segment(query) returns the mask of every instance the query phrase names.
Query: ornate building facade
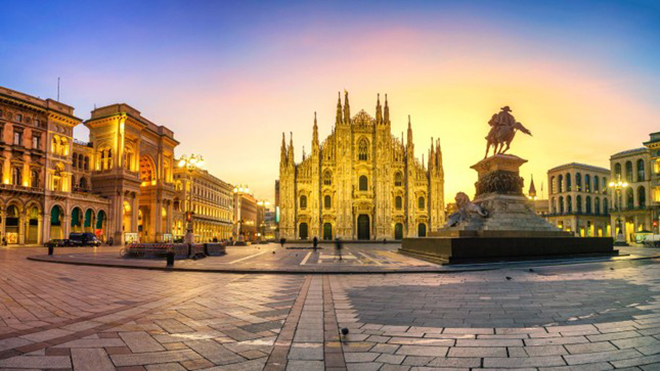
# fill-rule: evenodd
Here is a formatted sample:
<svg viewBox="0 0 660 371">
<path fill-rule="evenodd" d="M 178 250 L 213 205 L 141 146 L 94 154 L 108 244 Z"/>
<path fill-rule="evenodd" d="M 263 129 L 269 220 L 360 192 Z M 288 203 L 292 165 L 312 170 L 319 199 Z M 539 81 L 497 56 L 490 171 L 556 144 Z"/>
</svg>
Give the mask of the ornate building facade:
<svg viewBox="0 0 660 371">
<path fill-rule="evenodd" d="M 544 216 L 550 223 L 565 231 L 572 232 L 581 237 L 608 237 L 613 235 L 609 223 L 610 218 L 609 195 L 608 185 L 610 181 L 610 171 L 604 168 L 578 163 L 569 163 L 552 168 L 547 172 L 549 188 L 549 198 L 547 202 L 550 213 Z"/>
<path fill-rule="evenodd" d="M 40 244 L 52 238 L 67 238 L 70 232 L 93 232 L 103 241 L 107 235 L 107 223 L 110 206 L 109 200 L 91 193 L 91 170 L 89 166 L 91 149 L 87 144 L 73 142 L 73 128 L 82 121 L 75 116 L 73 107 L 51 99 L 42 99 L 9 89 L 0 87 L 0 184 L 0 236 L 8 245 Z"/>
<path fill-rule="evenodd" d="M 159 126 L 142 116 L 140 112 L 127 104 L 114 104 L 93 110 L 90 119 L 84 123 L 90 130 L 93 158 L 89 160 L 94 164 L 91 175 L 95 193 L 107 198 L 111 202 L 109 231 L 117 242 L 159 242 L 172 240 L 173 203 L 176 195 L 173 178 L 174 148 L 179 144 L 174 138 L 173 132 L 164 126 Z"/>
<path fill-rule="evenodd" d="M 406 142 L 392 135 L 389 108 L 386 95 L 383 107 L 377 98 L 375 119 L 363 110 L 351 117 L 348 93 L 346 91 L 343 106 L 340 95 L 337 103 L 335 123 L 332 134 L 319 143 L 317 119 L 315 114 L 311 152 L 309 156 L 304 155 L 301 163 L 295 164 L 293 141 L 291 137 L 288 147 L 283 134 L 281 150 L 279 186 L 277 205 L 280 211 L 279 226 L 280 237 L 307 239 L 315 236 L 321 239 L 331 239 L 338 237 L 345 239 L 399 239 L 409 236 L 426 236 L 428 230 L 436 230 L 444 224 L 444 175 L 440 143 L 431 141 L 427 165 L 414 157 L 413 132 L 409 116 Z"/>
<path fill-rule="evenodd" d="M 190 170 L 176 166 L 174 172 L 174 177 L 177 196 L 174 201 L 174 236 L 176 240 L 183 239 L 186 231 L 185 211 L 193 211 L 193 231 L 196 242 L 207 242 L 214 239 L 229 239 L 233 233 L 234 217 L 233 200 L 234 196 L 233 191 L 234 187 L 212 175 L 205 170 L 197 168 Z"/>
<path fill-rule="evenodd" d="M 649 140 L 643 143 L 644 147 L 629 150 L 617 153 L 610 157 L 611 173 L 611 181 L 621 181 L 627 183 L 627 187 L 619 191 L 613 191 L 611 199 L 611 207 L 613 211 L 611 217 L 611 223 L 613 230 L 622 233 L 628 243 L 638 242 L 642 234 L 647 233 L 660 234 L 660 132 L 656 132 L 649 135 Z"/>
</svg>

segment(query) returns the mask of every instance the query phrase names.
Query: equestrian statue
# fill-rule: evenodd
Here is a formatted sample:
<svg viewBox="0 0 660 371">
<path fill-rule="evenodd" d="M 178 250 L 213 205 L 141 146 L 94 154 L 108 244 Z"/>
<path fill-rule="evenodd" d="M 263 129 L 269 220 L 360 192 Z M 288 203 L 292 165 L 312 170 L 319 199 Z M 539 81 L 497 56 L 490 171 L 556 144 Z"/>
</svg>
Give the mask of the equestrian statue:
<svg viewBox="0 0 660 371">
<path fill-rule="evenodd" d="M 517 122 L 511 113 L 512 111 L 508 106 L 506 106 L 501 108 L 500 112 L 493 115 L 488 123 L 491 127 L 491 128 L 487 137 L 487 147 L 485 157 L 487 157 L 491 146 L 493 147 L 493 154 L 503 154 L 509 149 L 517 131 L 520 131 L 531 136 L 531 132 L 519 122 Z"/>
</svg>

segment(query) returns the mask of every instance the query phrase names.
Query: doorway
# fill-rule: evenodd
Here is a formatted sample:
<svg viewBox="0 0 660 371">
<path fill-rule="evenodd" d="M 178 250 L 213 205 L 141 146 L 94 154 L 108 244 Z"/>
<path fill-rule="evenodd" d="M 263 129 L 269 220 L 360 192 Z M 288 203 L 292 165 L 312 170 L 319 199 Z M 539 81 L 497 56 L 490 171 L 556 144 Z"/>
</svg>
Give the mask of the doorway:
<svg viewBox="0 0 660 371">
<path fill-rule="evenodd" d="M 358 223 L 358 240 L 369 240 L 370 238 L 370 227 L 369 216 L 367 215 L 363 214 L 358 216 L 357 225 Z"/>
</svg>

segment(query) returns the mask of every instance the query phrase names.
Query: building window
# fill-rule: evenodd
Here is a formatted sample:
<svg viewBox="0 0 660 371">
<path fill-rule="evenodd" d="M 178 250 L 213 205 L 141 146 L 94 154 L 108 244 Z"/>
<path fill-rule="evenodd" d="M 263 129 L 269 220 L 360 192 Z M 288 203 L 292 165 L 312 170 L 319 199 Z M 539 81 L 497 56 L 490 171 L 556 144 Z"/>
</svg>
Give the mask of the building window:
<svg viewBox="0 0 660 371">
<path fill-rule="evenodd" d="M 555 178 L 553 175 L 550 179 L 550 186 L 549 193 L 552 194 L 556 193 L 556 189 Z"/>
<path fill-rule="evenodd" d="M 74 155 L 72 157 L 72 166 L 75 168 L 79 167 L 78 166 L 78 157 L 76 153 L 74 153 Z"/>
<path fill-rule="evenodd" d="M 22 122 L 23 119 L 23 115 L 21 114 L 17 114 L 16 117 L 16 121 L 18 122 Z"/>
<path fill-rule="evenodd" d="M 556 214 L 557 212 L 557 208 L 556 201 L 553 197 L 551 200 L 551 205 L 552 209 L 551 212 L 552 214 Z"/>
<path fill-rule="evenodd" d="M 17 185 L 21 185 L 22 183 L 22 172 L 20 167 L 16 166 L 17 167 L 13 167 L 12 172 L 12 184 Z"/>
<path fill-rule="evenodd" d="M 600 200 L 597 196 L 594 201 L 594 211 L 596 215 L 600 215 Z"/>
<path fill-rule="evenodd" d="M 23 133 L 19 131 L 14 131 L 14 145 L 22 146 L 22 135 Z"/>
<path fill-rule="evenodd" d="M 40 187 L 39 186 L 39 172 L 36 170 L 32 170 L 31 173 L 31 187 L 36 188 Z"/>
<path fill-rule="evenodd" d="M 571 184 L 571 177 L 570 173 L 567 173 L 566 176 L 566 192 L 571 192 L 572 185 Z"/>
<path fill-rule="evenodd" d="M 40 149 L 40 144 L 41 136 L 37 134 L 33 134 L 32 139 L 32 148 L 35 149 Z"/>
<path fill-rule="evenodd" d="M 594 176 L 593 179 L 593 183 L 594 193 L 599 193 L 599 184 L 600 184 L 598 176 Z"/>
<path fill-rule="evenodd" d="M 609 211 L 608 208 L 609 206 L 607 198 L 604 198 L 603 201 L 603 214 L 607 215 Z"/>
<path fill-rule="evenodd" d="M 425 198 L 423 197 L 419 197 L 418 200 L 418 207 L 420 210 L 424 210 L 425 208 Z"/>
<path fill-rule="evenodd" d="M 607 192 L 607 180 L 604 176 L 602 179 L 601 188 L 601 192 L 604 194 L 608 193 Z"/>
<path fill-rule="evenodd" d="M 640 186 L 638 189 L 638 204 L 640 209 L 646 208 L 646 197 L 645 188 L 644 186 Z"/>
<path fill-rule="evenodd" d="M 561 195 L 559 198 L 559 212 L 560 214 L 564 214 L 564 199 Z"/>
<path fill-rule="evenodd" d="M 576 209 L 578 214 L 581 214 L 582 212 L 582 198 L 579 194 L 576 198 Z"/>
<path fill-rule="evenodd" d="M 366 139 L 362 139 L 359 141 L 358 148 L 358 159 L 362 161 L 366 161 L 368 158 L 368 143 Z"/>
<path fill-rule="evenodd" d="M 332 206 L 332 202 L 331 197 L 330 195 L 326 195 L 324 198 L 324 206 L 326 209 L 330 209 Z"/>
<path fill-rule="evenodd" d="M 623 179 L 622 174 L 622 167 L 620 163 L 616 163 L 614 167 L 614 174 L 617 181 Z"/>
<path fill-rule="evenodd" d="M 567 212 L 568 214 L 572 214 L 572 209 L 573 211 L 572 204 L 572 198 L 571 196 L 567 196 L 566 201 L 567 199 L 567 208 L 566 206 Z"/>
<path fill-rule="evenodd" d="M 402 208 L 402 198 L 401 196 L 397 196 L 395 199 L 395 206 L 396 210 L 401 210 Z"/>
<path fill-rule="evenodd" d="M 637 181 L 640 182 L 645 180 L 645 165 L 643 160 L 641 159 L 640 158 L 637 162 Z"/>
<path fill-rule="evenodd" d="M 400 172 L 396 172 L 394 178 L 394 185 L 397 186 L 402 186 L 402 174 Z"/>
<path fill-rule="evenodd" d="M 627 161 L 625 165 L 626 175 L 626 181 L 630 183 L 634 182 L 633 181 L 633 166 L 631 161 Z"/>
<path fill-rule="evenodd" d="M 591 178 L 589 174 L 586 174 L 585 177 L 585 192 L 591 192 Z"/>
<path fill-rule="evenodd" d="M 585 208 L 586 214 L 591 214 L 592 212 L 592 206 L 591 197 L 589 196 L 587 196 L 585 200 L 586 204 L 585 203 Z"/>
<path fill-rule="evenodd" d="M 366 176 L 363 175 L 359 177 L 359 190 L 362 191 L 367 191 L 368 189 L 368 180 Z"/>
<path fill-rule="evenodd" d="M 327 171 L 324 173 L 323 184 L 328 186 L 332 185 L 332 172 L 328 171 Z"/>
<path fill-rule="evenodd" d="M 582 190 L 582 177 L 580 173 L 578 171 L 575 176 L 575 180 L 576 190 L 577 192 L 581 192 Z"/>
<path fill-rule="evenodd" d="M 302 210 L 306 209 L 307 205 L 307 197 L 305 195 L 301 195 L 303 196 L 300 196 L 299 205 Z"/>
<path fill-rule="evenodd" d="M 563 175 L 559 175 L 558 178 L 558 184 L 557 182 L 558 188 L 558 193 L 562 193 L 563 191 L 563 182 L 564 180 Z"/>
<path fill-rule="evenodd" d="M 633 209 L 634 207 L 634 192 L 632 188 L 627 188 L 626 193 L 626 205 L 627 209 Z"/>
</svg>

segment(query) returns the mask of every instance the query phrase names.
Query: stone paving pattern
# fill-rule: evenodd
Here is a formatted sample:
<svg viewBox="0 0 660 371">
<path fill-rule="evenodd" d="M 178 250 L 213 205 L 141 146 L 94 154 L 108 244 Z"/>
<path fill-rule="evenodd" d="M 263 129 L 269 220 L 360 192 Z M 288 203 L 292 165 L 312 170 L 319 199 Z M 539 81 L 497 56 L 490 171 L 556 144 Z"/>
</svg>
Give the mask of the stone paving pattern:
<svg viewBox="0 0 660 371">
<path fill-rule="evenodd" d="M 21 248 L 0 248 L 0 369 L 105 370 L 418 370 L 520 369 L 525 370 L 660 370 L 660 260 L 594 262 L 575 265 L 510 265 L 496 270 L 445 274 L 285 275 L 173 272 L 54 264 L 26 260 L 27 256 L 42 253 L 43 249 Z M 350 329 L 347 336 L 339 334 L 342 327 Z"/>
</svg>

